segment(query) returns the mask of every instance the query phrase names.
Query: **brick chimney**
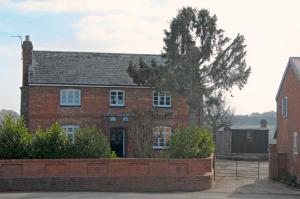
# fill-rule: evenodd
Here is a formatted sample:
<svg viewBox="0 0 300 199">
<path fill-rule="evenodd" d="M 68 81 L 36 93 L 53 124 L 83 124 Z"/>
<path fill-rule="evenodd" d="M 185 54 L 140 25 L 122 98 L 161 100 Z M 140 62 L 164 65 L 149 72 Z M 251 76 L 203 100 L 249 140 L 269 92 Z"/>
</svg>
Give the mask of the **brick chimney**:
<svg viewBox="0 0 300 199">
<path fill-rule="evenodd" d="M 267 120 L 265 119 L 261 119 L 260 123 L 260 127 L 263 128 L 267 128 Z"/>
<path fill-rule="evenodd" d="M 22 86 L 27 86 L 28 84 L 28 73 L 29 67 L 32 63 L 32 54 L 33 46 L 31 41 L 29 35 L 26 35 L 25 38 L 25 40 L 22 45 L 22 49 L 23 65 L 23 81 Z"/>
<path fill-rule="evenodd" d="M 29 35 L 25 35 L 25 40 L 22 45 L 22 49 L 23 67 L 23 71 L 22 76 L 23 82 L 22 80 L 21 95 L 21 108 L 20 112 L 24 119 L 27 127 L 29 127 L 29 92 L 28 79 L 29 67 L 32 63 L 32 56 L 33 46 L 31 41 L 30 40 Z"/>
</svg>

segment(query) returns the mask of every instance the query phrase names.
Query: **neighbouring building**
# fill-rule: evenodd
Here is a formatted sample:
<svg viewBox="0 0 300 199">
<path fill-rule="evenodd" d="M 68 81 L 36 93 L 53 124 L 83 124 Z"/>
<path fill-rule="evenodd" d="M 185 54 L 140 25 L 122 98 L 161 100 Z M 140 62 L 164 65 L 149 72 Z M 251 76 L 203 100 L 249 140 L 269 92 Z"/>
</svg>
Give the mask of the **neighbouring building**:
<svg viewBox="0 0 300 199">
<path fill-rule="evenodd" d="M 300 131 L 300 57 L 290 57 L 284 73 L 276 96 L 277 110 L 277 129 L 276 134 L 277 144 L 270 145 L 270 151 L 269 155 L 270 161 L 270 177 L 277 177 L 283 173 L 281 172 L 287 171 L 291 174 L 297 176 L 300 181 L 300 159 L 299 155 Z"/>
<path fill-rule="evenodd" d="M 86 126 L 94 126 L 103 130 L 109 141 L 112 149 L 117 152 L 118 156 L 131 156 L 132 152 L 132 138 L 128 129 L 129 121 L 135 118 L 132 113 L 136 110 L 144 111 L 154 109 L 158 110 L 170 116 L 162 124 L 154 128 L 154 132 L 149 132 L 154 134 L 154 139 L 153 150 L 165 149 L 168 145 L 173 129 L 180 125 L 184 126 L 188 124 L 188 107 L 185 98 L 166 92 L 155 92 L 151 88 L 139 86 L 135 84 L 127 72 L 130 61 L 137 63 L 142 59 L 149 64 L 153 60 L 161 64 L 165 64 L 160 55 L 140 54 L 103 53 L 81 52 L 41 51 L 33 50 L 33 46 L 28 35 L 22 45 L 23 61 L 23 81 L 21 89 L 21 113 L 24 117 L 29 130 L 33 131 L 39 127 L 46 128 L 50 126 L 53 122 L 58 122 L 70 137 L 74 137 L 74 134 L 78 128 Z"/>
<path fill-rule="evenodd" d="M 224 130 L 217 131 L 216 138 L 216 155 L 222 155 L 241 154 L 239 155 L 246 154 L 257 154 L 257 157 L 264 157 L 263 155 L 264 153 L 267 158 L 269 138 L 269 130 L 267 127 L 267 120 L 261 120 L 260 127 L 254 128 L 246 128 L 238 127 L 240 128 L 235 127 L 229 128 L 229 127 L 222 129 Z"/>
</svg>

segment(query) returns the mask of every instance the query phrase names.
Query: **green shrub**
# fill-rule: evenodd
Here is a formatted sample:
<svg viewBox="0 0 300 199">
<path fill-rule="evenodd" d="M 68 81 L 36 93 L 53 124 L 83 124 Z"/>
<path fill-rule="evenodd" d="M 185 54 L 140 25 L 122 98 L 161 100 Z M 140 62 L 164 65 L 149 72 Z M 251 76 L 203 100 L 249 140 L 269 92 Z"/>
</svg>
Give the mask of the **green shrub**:
<svg viewBox="0 0 300 199">
<path fill-rule="evenodd" d="M 213 138 L 212 134 L 208 129 L 202 128 L 203 129 L 199 129 L 199 135 L 200 139 L 199 144 L 199 150 L 198 157 L 208 157 L 214 152 L 215 148 L 214 141 L 213 143 Z"/>
<path fill-rule="evenodd" d="M 27 158 L 30 148 L 30 141 L 31 139 L 27 129 L 23 120 L 24 119 L 16 119 L 15 121 L 11 115 L 7 115 L 4 119 L 0 125 L 0 159 L 12 159 Z"/>
<path fill-rule="evenodd" d="M 277 180 L 284 184 L 286 184 L 286 185 L 291 187 L 300 188 L 300 183 L 297 182 L 297 177 L 295 175 L 291 175 L 289 172 L 285 171 L 281 176 L 279 176 Z"/>
<path fill-rule="evenodd" d="M 167 151 L 168 157 L 173 158 L 203 158 L 208 157 L 213 153 L 214 149 L 214 145 L 212 137 L 212 135 L 208 130 L 203 128 L 199 128 L 194 126 L 195 127 L 190 127 L 186 128 L 182 127 L 176 129 L 174 134 L 172 135 L 170 147 Z"/>
<path fill-rule="evenodd" d="M 115 151 L 111 151 L 110 158 L 117 158 L 117 155 Z"/>
<path fill-rule="evenodd" d="M 111 153 L 110 148 L 106 139 L 105 135 L 99 130 L 93 127 L 94 128 L 82 128 L 77 131 L 75 135 L 74 148 L 74 157 L 83 158 L 100 158 L 109 157 L 113 156 L 113 153 Z"/>
<path fill-rule="evenodd" d="M 34 158 L 66 158 L 71 156 L 72 147 L 72 143 L 70 139 L 69 138 L 60 127 L 58 123 L 54 123 L 48 130 L 38 129 L 35 133 L 32 139 L 32 144 L 31 157 Z"/>
<path fill-rule="evenodd" d="M 28 131 L 23 120 L 21 119 L 14 120 L 12 116 L 8 115 L 4 119 L 0 125 L 0 159 L 13 159 L 36 158 L 74 158 L 72 157 L 81 158 L 85 158 L 116 157 L 116 153 L 110 151 L 110 148 L 103 133 L 95 128 L 81 128 L 75 135 L 75 139 L 74 144 L 60 127 L 58 123 L 53 124 L 48 130 L 38 129 L 32 136 Z"/>
</svg>

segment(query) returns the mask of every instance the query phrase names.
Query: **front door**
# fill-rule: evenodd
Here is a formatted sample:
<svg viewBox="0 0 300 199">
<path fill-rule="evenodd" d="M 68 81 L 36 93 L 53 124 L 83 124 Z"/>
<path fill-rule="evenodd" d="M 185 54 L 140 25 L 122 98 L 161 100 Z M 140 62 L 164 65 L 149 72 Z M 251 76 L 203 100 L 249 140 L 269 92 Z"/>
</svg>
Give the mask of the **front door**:
<svg viewBox="0 0 300 199">
<path fill-rule="evenodd" d="M 110 129 L 110 141 L 111 151 L 115 151 L 118 157 L 124 157 L 124 129 L 121 127 L 115 127 Z"/>
</svg>

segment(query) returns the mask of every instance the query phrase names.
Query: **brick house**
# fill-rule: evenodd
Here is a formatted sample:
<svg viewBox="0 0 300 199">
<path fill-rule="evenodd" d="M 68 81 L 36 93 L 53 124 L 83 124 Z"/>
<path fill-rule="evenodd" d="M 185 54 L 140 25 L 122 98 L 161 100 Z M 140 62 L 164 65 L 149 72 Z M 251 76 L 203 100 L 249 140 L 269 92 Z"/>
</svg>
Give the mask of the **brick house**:
<svg viewBox="0 0 300 199">
<path fill-rule="evenodd" d="M 112 149 L 116 151 L 119 156 L 132 156 L 132 139 L 128 130 L 129 120 L 134 118 L 131 113 L 135 110 L 143 110 L 158 109 L 162 112 L 167 113 L 171 115 L 164 124 L 154 128 L 164 133 L 150 132 L 155 135 L 153 148 L 158 150 L 167 147 L 173 129 L 180 125 L 184 126 L 188 124 L 188 107 L 185 98 L 165 92 L 155 92 L 150 88 L 136 85 L 128 74 L 127 70 L 130 61 L 137 62 L 141 59 L 148 63 L 154 60 L 163 64 L 164 62 L 160 55 L 137 54 L 101 53 L 79 52 L 43 51 L 33 50 L 33 46 L 28 35 L 22 45 L 23 61 L 23 81 L 21 89 L 21 113 L 24 117 L 27 125 L 30 131 L 34 131 L 37 127 L 48 128 L 53 122 L 58 122 L 70 137 L 74 137 L 74 132 L 79 128 L 85 126 L 94 126 L 103 130 L 109 141 Z"/>
<path fill-rule="evenodd" d="M 269 149 L 270 157 L 270 177 L 276 177 L 282 174 L 283 171 L 286 170 L 291 174 L 296 175 L 300 181 L 300 158 L 299 154 L 300 138 L 300 73 L 300 57 L 290 57 L 283 76 L 276 96 L 277 108 L 277 133 L 276 131 L 277 145 L 271 145 Z"/>
</svg>

